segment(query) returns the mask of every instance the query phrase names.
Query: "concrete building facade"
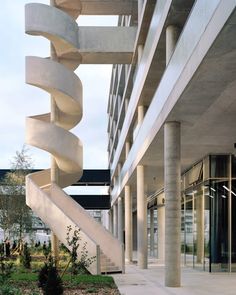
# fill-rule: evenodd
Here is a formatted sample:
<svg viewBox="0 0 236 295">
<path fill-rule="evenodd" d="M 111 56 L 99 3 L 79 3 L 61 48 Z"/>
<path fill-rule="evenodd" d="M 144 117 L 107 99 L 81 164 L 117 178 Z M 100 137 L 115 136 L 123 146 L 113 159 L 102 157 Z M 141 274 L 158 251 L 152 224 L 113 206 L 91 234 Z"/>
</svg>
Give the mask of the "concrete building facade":
<svg viewBox="0 0 236 295">
<path fill-rule="evenodd" d="M 109 213 L 120 232 L 122 226 L 125 246 L 125 256 L 128 263 L 136 258 L 139 267 L 144 269 L 148 267 L 148 255 L 153 255 L 165 264 L 165 285 L 173 287 L 181 285 L 181 263 L 208 271 L 235 271 L 236 224 L 234 214 L 236 209 L 235 160 L 236 136 L 235 138 L 236 110 L 235 90 L 236 86 L 236 50 L 235 1 L 183 1 L 168 0 L 148 1 L 139 0 L 137 16 L 119 16 L 119 26 L 123 27 L 136 25 L 137 29 L 131 65 L 114 64 L 112 73 L 108 107 L 108 151 L 112 185 L 111 189 L 112 207 Z M 137 258 L 133 255 L 137 250 Z"/>
<path fill-rule="evenodd" d="M 51 44 L 51 58 L 26 57 L 26 82 L 47 91 L 51 96 L 51 113 L 27 118 L 27 143 L 52 153 L 52 169 L 27 176 L 27 203 L 50 227 L 55 234 L 53 238 L 54 251 L 56 256 L 58 239 L 65 240 L 67 225 L 80 227 L 87 242 L 90 254 L 97 257 L 96 263 L 90 267 L 90 272 L 124 271 L 124 256 L 128 262 L 133 262 L 136 251 L 138 266 L 143 269 L 148 268 L 148 255 L 157 255 L 160 263 L 165 264 L 165 286 L 176 287 L 181 286 L 181 262 L 207 270 L 226 270 L 230 272 L 235 269 L 236 220 L 233 213 L 236 208 L 236 191 L 234 187 L 236 138 L 235 133 L 236 48 L 235 0 L 112 0 L 51 0 L 50 5 L 26 4 L 26 33 L 47 38 Z M 112 184 L 110 190 L 112 206 L 105 219 L 109 224 L 109 232 L 91 218 L 83 209 L 64 193 L 62 188 L 71 184 L 83 171 L 82 142 L 68 131 L 81 121 L 83 111 L 81 82 L 74 71 L 81 64 L 102 64 L 113 64 L 108 107 L 109 163 Z M 119 15 L 118 27 L 79 27 L 75 21 L 81 15 Z M 123 243 L 125 247 L 125 257 L 122 248 Z"/>
</svg>

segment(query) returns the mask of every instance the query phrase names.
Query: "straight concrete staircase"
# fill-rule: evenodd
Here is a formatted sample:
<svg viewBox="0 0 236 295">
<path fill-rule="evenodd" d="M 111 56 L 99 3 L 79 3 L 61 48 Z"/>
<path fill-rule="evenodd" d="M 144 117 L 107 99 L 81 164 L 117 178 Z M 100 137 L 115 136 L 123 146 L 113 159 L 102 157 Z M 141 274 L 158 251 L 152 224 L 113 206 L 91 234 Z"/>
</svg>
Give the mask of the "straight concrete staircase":
<svg viewBox="0 0 236 295">
<path fill-rule="evenodd" d="M 103 274 L 107 274 L 121 272 L 119 266 L 115 265 L 115 263 L 111 261 L 111 259 L 106 256 L 101 250 L 100 253 L 101 269 L 101 273 Z"/>
<path fill-rule="evenodd" d="M 89 253 L 89 257 L 96 256 L 96 261 L 89 266 L 88 270 L 93 274 L 123 272 L 124 259 L 123 254 L 123 247 L 116 238 L 99 223 L 85 210 L 59 187 L 56 184 L 44 185 L 39 180 L 46 179 L 45 174 L 49 175 L 48 171 L 41 171 L 27 176 L 26 181 L 26 197 L 27 205 L 31 207 L 34 212 L 50 227 L 60 240 L 62 242 L 67 246 L 66 237 L 67 231 L 67 227 L 71 226 L 74 230 L 76 227 L 80 229 L 81 243 L 82 244 L 86 242 L 87 246 L 86 247 Z M 78 255 L 80 258 L 81 252 L 79 247 Z"/>
</svg>

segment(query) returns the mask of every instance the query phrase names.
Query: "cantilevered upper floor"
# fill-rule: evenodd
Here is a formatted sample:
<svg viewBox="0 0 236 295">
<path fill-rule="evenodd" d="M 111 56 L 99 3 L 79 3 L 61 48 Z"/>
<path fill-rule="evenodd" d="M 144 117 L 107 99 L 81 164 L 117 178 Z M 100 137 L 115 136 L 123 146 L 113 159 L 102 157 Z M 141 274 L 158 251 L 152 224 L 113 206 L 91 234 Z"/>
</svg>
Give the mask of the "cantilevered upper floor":
<svg viewBox="0 0 236 295">
<path fill-rule="evenodd" d="M 114 65 L 112 74 L 108 112 L 109 122 L 108 126 L 109 140 L 108 148 L 113 187 L 112 193 L 113 203 L 122 192 L 126 184 L 133 185 L 132 191 L 136 191 L 135 181 L 136 177 L 134 171 L 138 164 L 144 165 L 146 170 L 145 180 L 148 195 L 163 187 L 163 124 L 168 121 L 179 121 L 181 125 L 181 166 L 183 171 L 199 159 L 210 153 L 233 153 L 235 148 L 234 144 L 236 141 L 234 127 L 236 123 L 236 102 L 234 96 L 236 84 L 236 63 L 235 59 L 236 49 L 235 35 L 236 31 L 235 20 L 235 1 L 226 1 L 222 0 L 210 1 L 197 1 L 161 1 L 150 2 L 145 0 L 138 18 L 138 28 L 132 62 L 130 66 Z M 177 43 L 170 52 L 171 45 L 168 39 L 168 31 L 171 27 L 176 29 Z"/>
</svg>

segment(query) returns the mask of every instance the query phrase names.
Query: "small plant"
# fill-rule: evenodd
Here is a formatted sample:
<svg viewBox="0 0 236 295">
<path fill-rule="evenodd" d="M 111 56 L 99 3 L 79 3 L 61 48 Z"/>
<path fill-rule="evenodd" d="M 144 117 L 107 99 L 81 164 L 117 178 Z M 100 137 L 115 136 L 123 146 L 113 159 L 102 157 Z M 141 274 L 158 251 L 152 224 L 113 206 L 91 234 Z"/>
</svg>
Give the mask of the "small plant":
<svg viewBox="0 0 236 295">
<path fill-rule="evenodd" d="M 26 242 L 24 245 L 23 252 L 21 256 L 21 262 L 26 269 L 30 269 L 31 267 L 31 259 L 32 261 L 30 251 L 28 247 L 28 245 Z"/>
<path fill-rule="evenodd" d="M 75 275 L 77 274 L 77 256 L 78 258 L 77 252 L 80 245 L 80 239 L 81 241 L 80 233 L 80 229 L 75 228 L 72 236 L 71 238 L 72 227 L 68 225 L 67 230 L 67 236 L 66 238 L 68 246 L 71 247 L 70 255 L 71 269 L 71 273 Z"/>
<path fill-rule="evenodd" d="M 88 288 L 86 291 L 86 293 L 96 293 L 99 291 L 94 287 L 90 287 L 92 288 Z"/>
<path fill-rule="evenodd" d="M 51 253 L 51 244 L 48 245 L 48 247 L 44 241 L 44 243 L 42 248 L 43 252 L 44 257 L 45 255 L 46 261 Z"/>
<path fill-rule="evenodd" d="M 71 248 L 70 253 L 71 270 L 71 274 L 75 275 L 79 273 L 88 273 L 87 268 L 95 261 L 96 257 L 96 256 L 92 257 L 88 257 L 87 244 L 85 241 L 84 243 L 81 251 L 80 260 L 78 260 L 78 253 L 80 245 L 81 238 L 80 235 L 80 230 L 79 228 L 75 228 L 72 235 L 72 227 L 68 225 L 67 230 L 67 236 L 66 238 L 68 246 Z"/>
<path fill-rule="evenodd" d="M 59 247 L 61 252 L 66 253 L 70 253 L 70 252 L 66 246 L 62 243 L 61 243 Z"/>
<path fill-rule="evenodd" d="M 62 281 L 58 273 L 56 266 L 49 266 L 48 273 L 48 278 L 45 285 L 44 292 L 45 295 L 58 295 L 63 294 L 63 286 Z"/>
<path fill-rule="evenodd" d="M 13 269 L 13 263 L 9 262 L 7 262 L 5 257 L 3 253 L 4 252 L 0 252 L 0 284 L 3 285 L 7 284 L 9 281 L 14 270 Z"/>
<path fill-rule="evenodd" d="M 95 261 L 96 257 L 88 257 L 87 242 L 84 242 L 84 244 L 81 251 L 81 257 L 77 264 L 78 269 L 80 274 L 86 274 L 88 273 L 87 268 Z"/>
<path fill-rule="evenodd" d="M 14 269 L 13 268 L 13 263 L 9 262 L 7 262 L 5 257 L 4 255 L 4 251 L 0 251 L 0 291 L 0 295 L 20 295 L 22 294 L 19 289 L 16 288 L 10 285 L 9 282 L 13 273 Z"/>
<path fill-rule="evenodd" d="M 43 294 L 46 295 L 59 295 L 63 294 L 63 286 L 62 281 L 58 273 L 57 268 L 55 264 L 55 262 L 51 256 L 49 256 L 49 258 L 48 262 L 45 262 L 45 263 L 41 270 L 39 274 L 38 281 L 38 286 L 43 289 Z"/>
<path fill-rule="evenodd" d="M 48 264 L 49 263 L 45 262 L 39 273 L 38 280 L 38 287 L 44 289 L 48 276 Z"/>
<path fill-rule="evenodd" d="M 14 287 L 7 284 L 0 287 L 0 295 L 22 295 L 22 293 L 19 289 Z"/>
</svg>

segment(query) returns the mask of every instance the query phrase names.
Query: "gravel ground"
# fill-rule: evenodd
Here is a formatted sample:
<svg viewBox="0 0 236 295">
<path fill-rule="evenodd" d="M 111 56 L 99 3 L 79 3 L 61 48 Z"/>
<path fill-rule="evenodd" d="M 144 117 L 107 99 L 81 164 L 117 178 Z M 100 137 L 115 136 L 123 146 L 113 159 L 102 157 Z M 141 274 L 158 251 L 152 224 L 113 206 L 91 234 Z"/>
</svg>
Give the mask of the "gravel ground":
<svg viewBox="0 0 236 295">
<path fill-rule="evenodd" d="M 77 289 L 79 288 L 73 289 L 65 289 L 63 294 L 66 295 L 83 295 L 87 294 L 92 295 L 120 295 L 120 293 L 118 290 L 118 289 L 105 288 L 89 287 L 91 288 L 81 289 Z M 30 290 L 25 288 L 22 290 L 24 295 L 32 295 L 32 289 Z M 40 289 L 36 291 L 41 293 L 39 294 L 43 294 Z"/>
</svg>

